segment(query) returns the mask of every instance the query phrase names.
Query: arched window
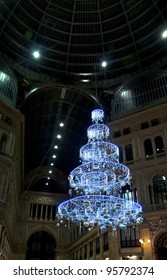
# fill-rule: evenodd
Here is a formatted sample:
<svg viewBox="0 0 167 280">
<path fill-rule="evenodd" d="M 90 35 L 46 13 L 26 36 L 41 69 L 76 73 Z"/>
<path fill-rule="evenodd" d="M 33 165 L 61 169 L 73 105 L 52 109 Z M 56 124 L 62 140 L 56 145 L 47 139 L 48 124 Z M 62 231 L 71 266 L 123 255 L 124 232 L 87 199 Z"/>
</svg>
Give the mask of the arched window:
<svg viewBox="0 0 167 280">
<path fill-rule="evenodd" d="M 131 144 L 127 144 L 129 145 L 126 145 L 125 149 L 126 161 L 132 161 L 133 159 L 133 149 Z"/>
<path fill-rule="evenodd" d="M 158 137 L 155 137 L 155 142 L 156 152 L 157 154 L 162 153 L 165 151 L 163 140 L 164 139 L 160 136 L 156 136 Z"/>
<path fill-rule="evenodd" d="M 153 155 L 153 152 L 152 143 L 151 139 L 146 139 L 144 142 L 144 144 L 145 156 L 148 157 Z"/>
<path fill-rule="evenodd" d="M 154 177 L 153 182 L 154 199 L 156 204 L 167 204 L 167 188 L 166 177 L 162 175 L 158 175 Z"/>
<path fill-rule="evenodd" d="M 27 245 L 26 259 L 29 260 L 34 260 L 32 259 L 41 260 L 53 260 L 55 256 L 56 241 L 54 239 L 48 232 L 42 231 L 38 231 L 40 232 L 36 232 L 31 235 L 28 240 Z"/>
</svg>

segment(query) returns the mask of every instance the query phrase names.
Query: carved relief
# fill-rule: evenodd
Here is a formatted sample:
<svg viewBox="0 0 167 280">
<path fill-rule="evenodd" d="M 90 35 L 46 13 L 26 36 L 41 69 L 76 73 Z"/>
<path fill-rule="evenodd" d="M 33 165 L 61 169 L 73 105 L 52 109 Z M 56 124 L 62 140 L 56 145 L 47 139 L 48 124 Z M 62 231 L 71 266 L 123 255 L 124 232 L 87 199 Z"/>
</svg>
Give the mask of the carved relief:
<svg viewBox="0 0 167 280">
<path fill-rule="evenodd" d="M 159 230 L 164 229 L 166 226 L 167 228 L 167 221 L 165 220 L 166 221 L 159 220 L 157 221 L 149 221 L 150 228 L 150 232 L 152 236 L 156 234 Z"/>
</svg>

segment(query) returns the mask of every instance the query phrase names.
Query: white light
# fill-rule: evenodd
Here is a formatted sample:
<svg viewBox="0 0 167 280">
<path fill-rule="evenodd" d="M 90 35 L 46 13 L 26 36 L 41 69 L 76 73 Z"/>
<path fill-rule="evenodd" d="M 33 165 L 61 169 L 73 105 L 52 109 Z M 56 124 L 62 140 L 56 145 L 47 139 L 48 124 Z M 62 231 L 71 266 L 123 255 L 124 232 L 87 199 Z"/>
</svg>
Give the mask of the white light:
<svg viewBox="0 0 167 280">
<path fill-rule="evenodd" d="M 91 80 L 87 79 L 82 79 L 81 81 L 85 83 L 89 82 Z"/>
<path fill-rule="evenodd" d="M 91 76 L 93 74 L 91 73 L 81 73 L 78 75 L 85 76 Z"/>
<path fill-rule="evenodd" d="M 105 61 L 103 61 L 101 65 L 103 66 L 101 67 L 106 67 L 107 66 L 107 62 Z"/>
<path fill-rule="evenodd" d="M 162 38 L 167 38 L 167 30 L 165 30 L 162 34 Z"/>
<path fill-rule="evenodd" d="M 41 56 L 40 55 L 39 51 L 34 51 L 33 54 L 34 58 L 37 59 Z"/>
<path fill-rule="evenodd" d="M 143 239 L 139 239 L 139 241 L 142 245 L 144 243 Z"/>
<path fill-rule="evenodd" d="M 56 158 L 56 155 L 54 155 L 51 157 Z"/>
<path fill-rule="evenodd" d="M 122 91 L 121 94 L 122 97 L 124 97 L 128 96 L 128 91 Z"/>
<path fill-rule="evenodd" d="M 49 171 L 50 175 L 52 172 L 50 169 Z"/>
<path fill-rule="evenodd" d="M 54 149 L 58 149 L 58 146 L 56 145 L 55 144 Z"/>
<path fill-rule="evenodd" d="M 136 259 L 138 257 L 135 255 L 131 255 L 133 256 L 126 256 L 130 259 Z"/>
<path fill-rule="evenodd" d="M 36 88 L 34 88 L 28 93 L 30 94 L 37 90 L 38 90 L 37 86 Z"/>
<path fill-rule="evenodd" d="M 48 180 L 50 180 L 50 177 L 47 177 Z"/>
<path fill-rule="evenodd" d="M 65 124 L 61 122 L 59 125 L 61 127 L 65 126 L 63 125 Z"/>
<path fill-rule="evenodd" d="M 46 182 L 46 185 L 48 185 L 48 182 Z"/>
<path fill-rule="evenodd" d="M 165 176 L 162 176 L 163 180 L 166 180 Z"/>
<path fill-rule="evenodd" d="M 0 72 L 0 81 L 3 82 L 6 80 L 6 81 L 9 80 L 9 76 L 3 72 Z"/>
<path fill-rule="evenodd" d="M 57 138 L 60 139 L 61 137 L 61 135 L 57 135 Z"/>
<path fill-rule="evenodd" d="M 52 163 L 49 165 L 54 166 L 54 163 Z"/>
</svg>

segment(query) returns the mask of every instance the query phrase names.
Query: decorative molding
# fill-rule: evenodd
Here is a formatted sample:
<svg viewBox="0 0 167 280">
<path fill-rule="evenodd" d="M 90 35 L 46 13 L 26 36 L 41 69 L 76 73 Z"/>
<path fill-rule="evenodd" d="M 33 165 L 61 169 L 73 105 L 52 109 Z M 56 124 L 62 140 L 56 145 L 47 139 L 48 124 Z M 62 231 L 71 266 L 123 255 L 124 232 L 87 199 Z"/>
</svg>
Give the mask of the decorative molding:
<svg viewBox="0 0 167 280">
<path fill-rule="evenodd" d="M 150 228 L 150 232 L 152 236 L 153 235 L 160 230 L 165 228 L 166 226 L 167 228 L 167 221 L 157 220 L 159 221 L 149 221 Z"/>
</svg>

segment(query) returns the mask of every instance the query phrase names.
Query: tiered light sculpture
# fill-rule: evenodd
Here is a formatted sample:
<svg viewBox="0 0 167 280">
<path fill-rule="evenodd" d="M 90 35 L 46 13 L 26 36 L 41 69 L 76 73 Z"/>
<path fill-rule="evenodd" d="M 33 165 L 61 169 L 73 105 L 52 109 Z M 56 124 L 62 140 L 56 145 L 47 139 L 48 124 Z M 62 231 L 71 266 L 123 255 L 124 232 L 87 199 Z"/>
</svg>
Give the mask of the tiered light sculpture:
<svg viewBox="0 0 167 280">
<path fill-rule="evenodd" d="M 109 226 L 114 230 L 118 228 L 125 229 L 127 225 L 133 225 L 141 223 L 143 221 L 142 214 L 142 207 L 138 204 L 132 201 L 121 198 L 121 191 L 123 186 L 130 183 L 131 178 L 129 169 L 124 165 L 119 163 L 119 150 L 117 146 L 108 141 L 109 133 L 109 128 L 103 124 L 104 112 L 100 109 L 92 110 L 92 120 L 93 124 L 87 129 L 88 143 L 80 148 L 80 157 L 82 164 L 76 168 L 70 173 L 69 178 L 70 189 L 69 193 L 72 198 L 64 202 L 59 205 L 57 217 L 59 221 L 58 225 L 64 221 L 82 224 L 90 230 L 97 225 L 102 230 Z"/>
</svg>

